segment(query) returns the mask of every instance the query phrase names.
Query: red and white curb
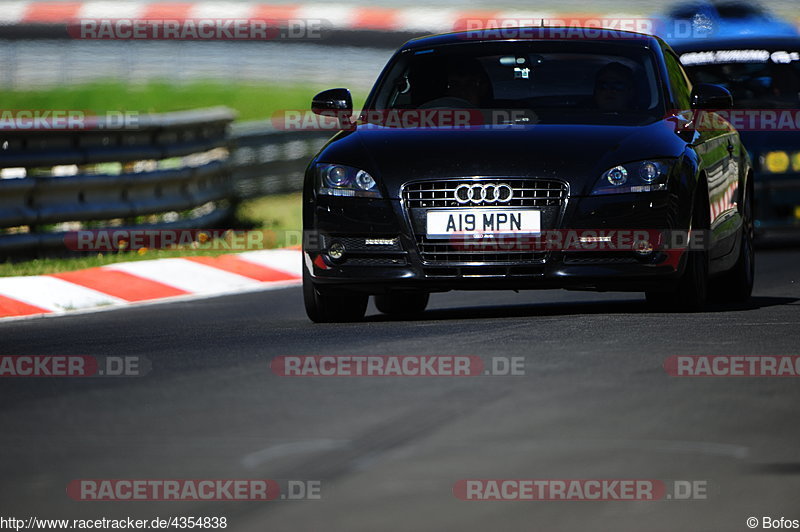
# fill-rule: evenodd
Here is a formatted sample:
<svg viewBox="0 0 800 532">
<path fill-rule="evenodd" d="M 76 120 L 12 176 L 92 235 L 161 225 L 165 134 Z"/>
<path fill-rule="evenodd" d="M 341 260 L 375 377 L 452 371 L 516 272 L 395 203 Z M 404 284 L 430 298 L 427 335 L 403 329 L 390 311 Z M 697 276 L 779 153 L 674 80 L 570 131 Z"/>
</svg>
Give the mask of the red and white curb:
<svg viewBox="0 0 800 532">
<path fill-rule="evenodd" d="M 110 264 L 106 266 L 48 275 L 9 277 L 0 278 L 0 320 L 43 315 L 62 314 L 73 311 L 97 309 L 168 299 L 199 298 L 297 285 L 301 282 L 302 270 L 301 251 L 294 249 L 254 251 L 213 257 L 203 256 L 149 260 Z"/>
<path fill-rule="evenodd" d="M 563 14 L 539 11 L 464 10 L 444 8 L 422 7 L 399 8 L 363 6 L 340 4 L 300 4 L 280 5 L 234 1 L 164 2 L 150 2 L 138 0 L 60 1 L 13 0 L 3 2 L 0 11 L 0 24 L 63 24 L 86 19 L 182 20 L 199 19 L 236 19 L 281 21 L 302 20 L 324 20 L 328 28 L 346 30 L 371 30 L 395 32 L 445 32 L 457 30 L 457 22 L 467 20 L 530 20 L 529 25 L 538 25 L 542 20 L 569 25 L 581 25 L 584 19 L 608 18 L 608 15 Z M 617 17 L 628 18 L 637 15 L 613 15 Z"/>
</svg>

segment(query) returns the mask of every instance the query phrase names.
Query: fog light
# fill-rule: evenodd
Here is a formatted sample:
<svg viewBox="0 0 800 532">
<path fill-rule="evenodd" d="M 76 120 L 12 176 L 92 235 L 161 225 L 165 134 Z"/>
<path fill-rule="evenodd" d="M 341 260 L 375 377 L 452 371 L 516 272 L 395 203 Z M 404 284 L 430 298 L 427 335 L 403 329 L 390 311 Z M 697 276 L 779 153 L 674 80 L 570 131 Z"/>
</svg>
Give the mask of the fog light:
<svg viewBox="0 0 800 532">
<path fill-rule="evenodd" d="M 344 255 L 345 249 L 344 245 L 338 242 L 335 242 L 330 245 L 329 249 L 328 254 L 332 259 L 337 260 L 341 259 Z"/>
<path fill-rule="evenodd" d="M 634 252 L 641 256 L 646 256 L 652 253 L 654 249 L 652 244 L 646 240 L 637 240 L 634 245 Z"/>
</svg>

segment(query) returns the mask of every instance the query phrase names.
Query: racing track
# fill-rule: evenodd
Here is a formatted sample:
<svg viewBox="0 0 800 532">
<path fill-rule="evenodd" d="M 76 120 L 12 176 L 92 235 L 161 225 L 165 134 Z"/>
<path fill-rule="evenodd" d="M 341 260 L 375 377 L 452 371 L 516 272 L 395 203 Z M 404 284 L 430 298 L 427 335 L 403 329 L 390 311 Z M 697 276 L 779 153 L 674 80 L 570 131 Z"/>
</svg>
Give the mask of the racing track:
<svg viewBox="0 0 800 532">
<path fill-rule="evenodd" d="M 4 379 L 0 384 L 0 511 L 2 515 L 84 518 L 127 516 L 146 518 L 171 515 L 228 516 L 230 530 L 368 531 L 413 530 L 745 530 L 748 516 L 800 519 L 799 380 L 791 378 L 678 378 L 667 376 L 661 364 L 670 355 L 800 355 L 800 250 L 771 250 L 759 252 L 755 296 L 747 308 L 712 308 L 703 314 L 649 314 L 640 295 L 561 292 L 456 293 L 433 295 L 431 308 L 419 321 L 392 321 L 370 310 L 365 324 L 313 325 L 305 318 L 298 288 L 120 310 L 0 324 L 0 355 L 145 355 L 154 365 L 147 377 L 121 379 Z M 73 502 L 64 493 L 68 481 L 80 478 L 261 478 L 322 480 L 322 501 L 276 501 L 267 503 Z M 523 356 L 526 361 L 526 376 L 457 378 L 282 378 L 271 373 L 267 362 L 277 354 L 454 354 Z M 454 481 L 468 478 L 636 478 L 708 480 L 708 500 L 643 502 L 462 502 L 451 494 Z"/>
</svg>

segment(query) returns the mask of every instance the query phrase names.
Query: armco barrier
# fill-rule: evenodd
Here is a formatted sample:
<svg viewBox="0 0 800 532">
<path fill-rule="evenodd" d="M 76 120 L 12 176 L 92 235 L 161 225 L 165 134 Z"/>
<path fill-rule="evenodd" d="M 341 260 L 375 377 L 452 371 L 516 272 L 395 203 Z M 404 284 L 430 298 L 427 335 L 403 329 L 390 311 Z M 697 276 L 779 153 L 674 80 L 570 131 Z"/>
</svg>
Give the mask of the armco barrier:
<svg viewBox="0 0 800 532">
<path fill-rule="evenodd" d="M 332 134 L 276 131 L 265 122 L 233 124 L 234 112 L 222 107 L 193 111 L 138 116 L 134 127 L 117 127 L 101 120 L 79 130 L 0 131 L 0 169 L 25 169 L 25 177 L 0 179 L 0 259 L 64 246 L 64 224 L 96 228 L 110 223 L 119 228 L 177 229 L 211 227 L 230 218 L 238 200 L 264 195 L 301 190 L 304 169 L 315 150 Z M 96 171 L 105 167 L 102 163 L 113 163 L 116 172 Z M 57 175 L 53 168 L 69 168 L 68 175 Z"/>
<path fill-rule="evenodd" d="M 266 122 L 254 121 L 243 123 L 236 123 L 231 128 L 232 151 L 230 164 L 233 171 L 235 192 L 238 198 L 245 198 L 298 191 L 302 189 L 304 169 L 313 156 L 333 134 L 333 132 L 317 131 L 283 131 L 274 129 Z"/>
</svg>

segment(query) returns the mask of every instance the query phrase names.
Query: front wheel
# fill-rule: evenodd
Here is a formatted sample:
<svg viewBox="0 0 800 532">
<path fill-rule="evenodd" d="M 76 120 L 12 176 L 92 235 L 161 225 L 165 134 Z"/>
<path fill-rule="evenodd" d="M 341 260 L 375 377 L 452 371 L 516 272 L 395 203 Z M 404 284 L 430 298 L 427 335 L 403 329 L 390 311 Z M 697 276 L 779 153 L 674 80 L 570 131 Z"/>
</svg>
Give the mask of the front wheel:
<svg viewBox="0 0 800 532">
<path fill-rule="evenodd" d="M 363 320 L 366 310 L 369 296 L 358 292 L 322 290 L 315 286 L 304 267 L 303 276 L 303 291 L 305 307 L 307 315 L 313 322 L 320 323 L 353 322 Z"/>
<path fill-rule="evenodd" d="M 708 252 L 704 249 L 688 249 L 686 253 L 686 265 L 683 275 L 671 291 L 649 291 L 645 293 L 648 304 L 658 310 L 681 312 L 693 312 L 702 310 L 706 304 L 708 292 Z M 703 196 L 706 192 L 701 189 L 697 191 L 698 196 L 693 210 L 692 221 L 692 227 L 696 230 L 708 229 L 708 208 Z"/>
</svg>

